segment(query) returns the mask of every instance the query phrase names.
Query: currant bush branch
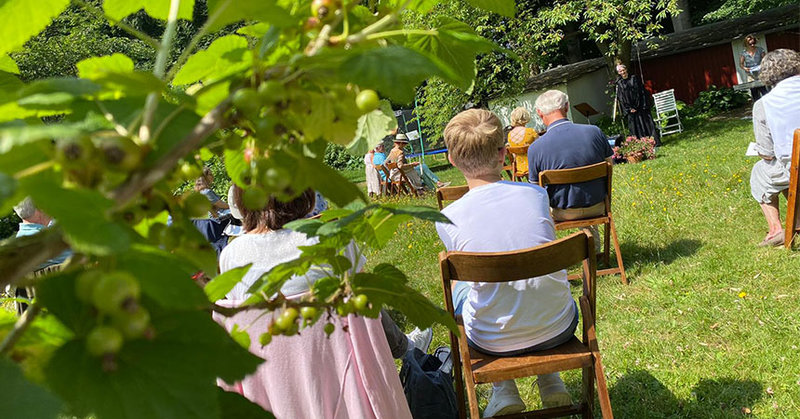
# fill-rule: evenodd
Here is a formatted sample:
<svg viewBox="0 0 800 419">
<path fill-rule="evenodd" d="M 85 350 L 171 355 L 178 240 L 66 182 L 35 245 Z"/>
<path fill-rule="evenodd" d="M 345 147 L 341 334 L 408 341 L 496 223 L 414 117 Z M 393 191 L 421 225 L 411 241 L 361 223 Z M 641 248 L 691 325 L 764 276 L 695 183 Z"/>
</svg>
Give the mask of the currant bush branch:
<svg viewBox="0 0 800 419">
<path fill-rule="evenodd" d="M 41 311 L 40 305 L 36 303 L 32 303 L 16 322 L 13 328 L 6 336 L 0 344 L 0 355 L 7 355 L 29 327 L 37 316 Z"/>
</svg>

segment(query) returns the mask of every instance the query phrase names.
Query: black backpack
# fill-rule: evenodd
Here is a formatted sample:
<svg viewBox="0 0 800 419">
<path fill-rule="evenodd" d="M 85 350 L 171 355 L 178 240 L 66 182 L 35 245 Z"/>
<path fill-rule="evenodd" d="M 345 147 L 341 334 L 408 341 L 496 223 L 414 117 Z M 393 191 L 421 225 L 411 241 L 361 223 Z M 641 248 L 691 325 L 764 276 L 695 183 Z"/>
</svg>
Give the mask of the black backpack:
<svg viewBox="0 0 800 419">
<path fill-rule="evenodd" d="M 400 373 L 400 377 L 413 419 L 437 419 L 458 418 L 458 411 L 452 376 L 440 370 L 441 362 L 437 357 L 425 353 L 416 348 L 406 353 L 403 359 L 403 363 Z"/>
</svg>

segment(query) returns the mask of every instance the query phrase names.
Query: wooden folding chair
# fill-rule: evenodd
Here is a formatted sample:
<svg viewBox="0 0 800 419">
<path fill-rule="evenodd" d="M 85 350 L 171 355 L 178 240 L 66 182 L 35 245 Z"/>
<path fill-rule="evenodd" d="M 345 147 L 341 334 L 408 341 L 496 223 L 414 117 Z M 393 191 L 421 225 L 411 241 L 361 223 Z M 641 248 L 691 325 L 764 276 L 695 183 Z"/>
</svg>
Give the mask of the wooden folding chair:
<svg viewBox="0 0 800 419">
<path fill-rule="evenodd" d="M 593 241 L 589 232 L 581 231 L 564 238 L 532 248 L 517 251 L 492 253 L 441 252 L 439 258 L 446 308 L 456 319 L 460 336 L 450 333 L 454 371 L 460 418 L 466 418 L 464 392 L 467 399 L 470 418 L 480 419 L 475 384 L 489 383 L 574 369 L 583 369 L 583 400 L 577 404 L 505 416 L 509 418 L 552 417 L 580 414 L 585 418 L 593 418 L 594 388 L 595 381 L 601 410 L 603 418 L 613 418 L 605 377 L 595 333 L 595 285 L 596 265 Z M 582 262 L 583 294 L 580 298 L 580 309 L 583 321 L 582 341 L 574 337 L 569 341 L 555 348 L 511 357 L 496 357 L 482 353 L 468 346 L 461 316 L 455 316 L 452 298 L 451 281 L 505 282 L 536 277 L 568 268 Z"/>
<path fill-rule="evenodd" d="M 439 210 L 442 210 L 444 207 L 444 201 L 454 201 L 460 198 L 469 191 L 469 187 L 466 185 L 462 185 L 458 186 L 450 186 L 436 189 L 437 202 Z"/>
<path fill-rule="evenodd" d="M 792 152 L 791 157 L 790 180 L 788 191 L 788 200 L 786 217 L 785 240 L 784 246 L 788 249 L 792 248 L 794 238 L 800 230 L 800 227 L 797 222 L 796 218 L 800 210 L 800 200 L 797 199 L 800 192 L 800 184 L 798 180 L 800 169 L 800 139 L 800 128 L 794 131 Z"/>
<path fill-rule="evenodd" d="M 504 159 L 504 164 L 502 170 L 504 172 L 508 175 L 509 179 L 513 181 L 514 160 L 512 156 L 508 152 L 508 146 L 506 146 L 506 151 L 507 149 L 506 155 Z"/>
<path fill-rule="evenodd" d="M 528 146 L 507 146 L 508 153 L 511 157 L 512 167 L 512 180 L 514 181 L 525 180 L 528 176 L 528 170 L 521 171 L 517 167 L 516 160 L 517 156 L 527 156 Z"/>
<path fill-rule="evenodd" d="M 396 163 L 387 163 L 385 167 L 389 172 L 397 168 L 400 175 L 400 180 L 396 181 L 389 179 L 393 187 L 396 191 L 411 195 L 413 193 L 414 196 L 419 196 L 420 194 L 419 190 L 412 184 L 406 175 L 404 171 L 399 169 Z"/>
<path fill-rule="evenodd" d="M 376 169 L 379 173 L 379 181 L 380 181 L 382 194 L 390 195 L 396 193 L 393 189 L 389 174 L 389 170 L 383 165 L 375 165 Z M 381 173 L 383 173 L 384 177 L 380 176 Z"/>
<path fill-rule="evenodd" d="M 612 163 L 604 162 L 576 168 L 555 170 L 546 170 L 539 173 L 539 185 L 543 187 L 550 185 L 559 185 L 580 183 L 592 180 L 605 178 L 607 189 L 604 202 L 605 208 L 604 214 L 583 219 L 564 221 L 554 221 L 556 230 L 562 230 L 588 227 L 594 225 L 604 224 L 603 262 L 605 266 L 609 266 L 610 242 L 612 238 L 617 261 L 617 267 L 598 270 L 597 275 L 620 274 L 623 283 L 628 284 L 624 268 L 623 261 L 611 208 L 612 176 L 613 168 Z"/>
</svg>

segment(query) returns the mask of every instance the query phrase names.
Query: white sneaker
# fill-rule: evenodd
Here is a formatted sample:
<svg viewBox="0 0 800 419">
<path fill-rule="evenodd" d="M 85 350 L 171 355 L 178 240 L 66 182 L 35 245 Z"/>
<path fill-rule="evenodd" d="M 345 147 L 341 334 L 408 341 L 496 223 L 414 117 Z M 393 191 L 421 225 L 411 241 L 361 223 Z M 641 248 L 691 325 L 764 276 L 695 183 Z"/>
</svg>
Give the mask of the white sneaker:
<svg viewBox="0 0 800 419">
<path fill-rule="evenodd" d="M 451 348 L 448 346 L 441 346 L 434 351 L 433 355 L 440 360 L 442 364 L 438 369 L 446 374 L 451 374 L 453 364 L 452 363 Z"/>
<path fill-rule="evenodd" d="M 415 347 L 424 353 L 427 353 L 432 340 L 432 329 L 428 328 L 424 330 L 420 330 L 419 328 L 415 328 L 415 329 L 406 335 L 410 343 L 409 350 Z"/>
<path fill-rule="evenodd" d="M 553 373 L 551 374 L 539 375 L 533 385 L 538 385 L 540 397 L 544 408 L 550 408 L 571 405 L 572 401 L 571 397 L 560 377 L 559 373 Z"/>
<path fill-rule="evenodd" d="M 488 404 L 481 417 L 485 418 L 523 412 L 526 407 L 519 395 L 515 382 L 511 380 L 493 383 L 492 395 Z"/>
</svg>

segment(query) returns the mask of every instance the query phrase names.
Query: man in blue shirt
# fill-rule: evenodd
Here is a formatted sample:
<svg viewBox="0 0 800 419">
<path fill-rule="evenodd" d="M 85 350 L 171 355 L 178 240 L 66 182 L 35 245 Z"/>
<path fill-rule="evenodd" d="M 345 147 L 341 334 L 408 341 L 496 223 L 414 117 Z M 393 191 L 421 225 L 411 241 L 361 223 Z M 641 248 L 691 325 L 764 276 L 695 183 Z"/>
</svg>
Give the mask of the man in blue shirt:
<svg viewBox="0 0 800 419">
<path fill-rule="evenodd" d="M 43 229 L 51 225 L 54 220 L 36 207 L 30 197 L 28 197 L 13 208 L 22 221 L 19 225 L 19 227 L 16 237 L 29 236 L 39 233 Z M 71 255 L 71 251 L 67 250 L 53 259 L 50 259 L 37 267 L 37 270 L 62 263 Z"/>
<path fill-rule="evenodd" d="M 538 97 L 535 103 L 536 111 L 547 127 L 547 131 L 528 148 L 529 182 L 538 183 L 539 172 L 546 170 L 574 168 L 611 160 L 613 153 L 605 135 L 598 127 L 592 125 L 574 124 L 566 118 L 569 104 L 567 95 L 561 91 L 549 90 Z M 557 221 L 571 220 L 600 215 L 605 212 L 604 203 L 607 188 L 604 179 L 598 179 L 587 182 L 565 185 L 547 185 L 553 219 Z M 596 227 L 592 230 L 595 237 L 599 237 Z"/>
</svg>

